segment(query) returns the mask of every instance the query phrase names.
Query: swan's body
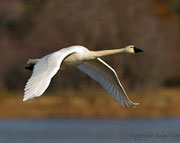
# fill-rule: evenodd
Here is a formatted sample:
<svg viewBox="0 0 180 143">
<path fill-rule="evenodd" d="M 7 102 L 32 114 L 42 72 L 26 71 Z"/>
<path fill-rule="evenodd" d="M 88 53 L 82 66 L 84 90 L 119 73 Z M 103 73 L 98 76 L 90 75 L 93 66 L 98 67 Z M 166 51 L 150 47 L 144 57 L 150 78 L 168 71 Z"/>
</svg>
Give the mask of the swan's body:
<svg viewBox="0 0 180 143">
<path fill-rule="evenodd" d="M 69 67 L 75 66 L 76 67 L 87 74 L 99 83 L 100 83 L 103 88 L 115 99 L 124 107 L 125 106 L 138 105 L 138 103 L 133 103 L 128 97 L 120 82 L 116 73 L 108 64 L 103 61 L 100 57 L 109 55 L 123 52 L 127 53 L 131 53 L 142 52 L 142 50 L 138 49 L 133 46 L 128 46 L 124 48 L 120 49 L 113 50 L 95 51 L 90 51 L 86 48 L 82 46 L 70 46 L 72 47 L 64 48 L 56 52 L 50 54 L 40 59 L 30 59 L 27 63 L 27 69 L 33 70 L 33 72 L 30 78 L 26 84 L 24 91 L 25 91 L 23 101 L 24 101 L 37 97 L 41 96 L 45 91 L 49 85 L 52 77 L 56 74 L 59 69 Z"/>
</svg>

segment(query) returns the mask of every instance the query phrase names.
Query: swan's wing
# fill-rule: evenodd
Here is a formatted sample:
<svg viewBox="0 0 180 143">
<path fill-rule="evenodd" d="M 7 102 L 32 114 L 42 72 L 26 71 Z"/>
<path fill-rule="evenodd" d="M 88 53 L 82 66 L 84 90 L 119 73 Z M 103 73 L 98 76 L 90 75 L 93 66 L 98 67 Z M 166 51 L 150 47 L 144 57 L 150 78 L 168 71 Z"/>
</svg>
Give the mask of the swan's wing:
<svg viewBox="0 0 180 143">
<path fill-rule="evenodd" d="M 77 68 L 89 75 L 89 76 L 100 84 L 106 91 L 124 107 L 126 106 L 129 107 L 132 105 L 138 105 L 138 103 L 133 103 L 128 97 L 120 82 L 118 77 L 116 73 L 113 68 L 112 68 L 106 63 L 102 60 L 102 59 L 98 58 L 95 60 L 89 61 L 78 66 Z"/>
<path fill-rule="evenodd" d="M 57 72 L 60 68 L 61 64 L 65 57 L 75 52 L 77 52 L 72 48 L 65 48 L 59 51 L 46 56 L 40 59 L 39 60 L 34 66 L 33 72 L 30 78 L 26 84 L 24 91 L 24 97 L 23 101 L 24 101 L 38 97 L 42 95 L 48 87 L 50 83 L 51 79 Z"/>
</svg>

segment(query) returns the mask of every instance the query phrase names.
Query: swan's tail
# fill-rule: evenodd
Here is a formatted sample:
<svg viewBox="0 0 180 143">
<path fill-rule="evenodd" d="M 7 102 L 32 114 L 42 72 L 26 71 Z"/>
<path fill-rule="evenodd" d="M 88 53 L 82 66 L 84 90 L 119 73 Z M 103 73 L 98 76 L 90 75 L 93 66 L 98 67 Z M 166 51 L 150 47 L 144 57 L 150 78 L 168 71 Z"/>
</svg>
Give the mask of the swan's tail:
<svg viewBox="0 0 180 143">
<path fill-rule="evenodd" d="M 40 59 L 28 59 L 27 63 L 26 64 L 25 69 L 31 70 L 32 71 L 34 67 L 34 66 L 38 61 Z"/>
</svg>

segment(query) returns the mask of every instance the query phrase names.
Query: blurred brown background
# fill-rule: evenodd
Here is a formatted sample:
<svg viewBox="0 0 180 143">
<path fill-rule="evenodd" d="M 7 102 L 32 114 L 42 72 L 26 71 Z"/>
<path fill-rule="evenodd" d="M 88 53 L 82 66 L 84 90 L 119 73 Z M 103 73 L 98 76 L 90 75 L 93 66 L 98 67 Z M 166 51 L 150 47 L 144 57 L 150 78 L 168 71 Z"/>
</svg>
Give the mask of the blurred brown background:
<svg viewBox="0 0 180 143">
<path fill-rule="evenodd" d="M 96 116 L 115 117 L 140 117 L 179 116 L 180 114 L 176 109 L 180 100 L 180 36 L 180 1 L 176 0 L 100 0 L 93 1 L 85 0 L 68 0 L 64 1 L 60 0 L 0 0 L 0 58 L 1 62 L 0 67 L 0 109 L 0 118 L 19 117 L 28 117 L 75 116 L 92 117 Z M 116 55 L 104 58 L 117 72 L 121 81 L 129 96 L 142 105 L 135 109 L 122 109 L 118 103 L 109 96 L 104 96 L 108 94 L 94 81 L 88 77 L 88 76 L 74 68 L 59 72 L 53 80 L 45 95 L 38 99 L 22 103 L 23 91 L 24 86 L 31 73 L 24 69 L 27 58 L 39 58 L 47 54 L 68 46 L 81 44 L 92 50 L 112 49 L 121 48 L 127 45 L 132 44 L 145 51 L 143 54 L 131 55 L 121 54 L 123 55 Z"/>
</svg>

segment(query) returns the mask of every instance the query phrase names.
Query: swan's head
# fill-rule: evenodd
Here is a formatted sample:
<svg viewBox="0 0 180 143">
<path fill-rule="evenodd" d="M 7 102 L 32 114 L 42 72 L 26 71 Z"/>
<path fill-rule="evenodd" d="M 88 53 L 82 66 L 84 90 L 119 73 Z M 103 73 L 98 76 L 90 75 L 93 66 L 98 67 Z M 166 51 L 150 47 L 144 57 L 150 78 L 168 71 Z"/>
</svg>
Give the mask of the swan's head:
<svg viewBox="0 0 180 143">
<path fill-rule="evenodd" d="M 130 46 L 126 46 L 124 49 L 124 52 L 127 53 L 132 53 L 132 54 L 136 53 L 143 52 L 143 50 L 137 48 L 133 45 L 128 45 Z"/>
</svg>

